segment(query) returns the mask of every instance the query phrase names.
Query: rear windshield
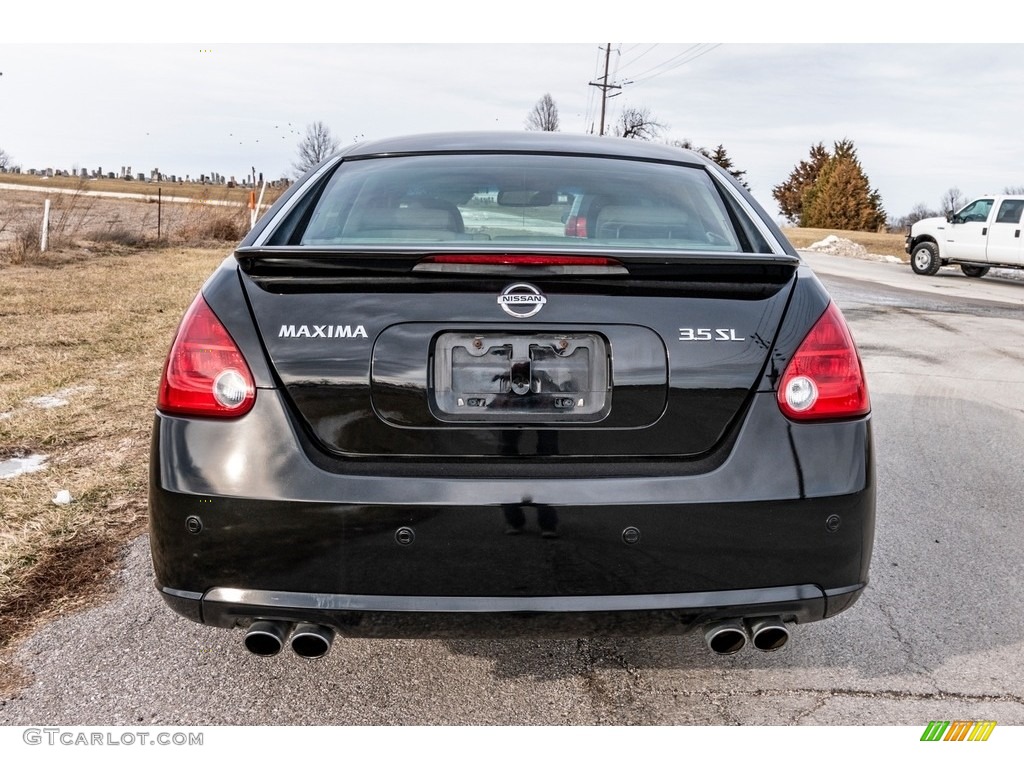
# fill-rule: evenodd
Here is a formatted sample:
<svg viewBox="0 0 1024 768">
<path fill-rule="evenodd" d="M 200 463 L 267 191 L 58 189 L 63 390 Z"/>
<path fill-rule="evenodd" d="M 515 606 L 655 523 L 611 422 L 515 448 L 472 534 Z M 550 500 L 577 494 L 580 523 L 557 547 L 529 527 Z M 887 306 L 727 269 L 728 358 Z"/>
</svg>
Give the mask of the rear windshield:
<svg viewBox="0 0 1024 768">
<path fill-rule="evenodd" d="M 570 156 L 481 154 L 477 155 L 434 155 L 346 160 L 333 172 L 312 208 L 302 206 L 272 243 L 315 247 L 373 245 L 421 245 L 439 243 L 509 244 L 518 249 L 534 245 L 574 249 L 613 248 L 768 252 L 770 248 L 740 209 L 729 203 L 708 173 L 699 168 L 670 164 L 603 158 Z"/>
</svg>

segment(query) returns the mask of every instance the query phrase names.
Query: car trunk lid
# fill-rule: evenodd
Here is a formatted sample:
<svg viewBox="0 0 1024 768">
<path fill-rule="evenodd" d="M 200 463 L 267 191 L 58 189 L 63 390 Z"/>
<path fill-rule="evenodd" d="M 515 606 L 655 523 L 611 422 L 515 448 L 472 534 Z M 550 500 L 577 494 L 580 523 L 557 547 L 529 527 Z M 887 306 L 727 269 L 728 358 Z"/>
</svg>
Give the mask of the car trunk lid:
<svg viewBox="0 0 1024 768">
<path fill-rule="evenodd" d="M 479 262 L 424 253 L 335 252 L 265 248 L 240 250 L 241 277 L 269 360 L 300 420 L 326 451 L 352 458 L 479 459 L 498 457 L 701 457 L 714 449 L 738 421 L 760 378 L 788 302 L 798 260 L 788 256 L 701 254 L 674 257 L 616 253 L 612 259 L 589 258 L 588 263 L 513 260 Z"/>
</svg>

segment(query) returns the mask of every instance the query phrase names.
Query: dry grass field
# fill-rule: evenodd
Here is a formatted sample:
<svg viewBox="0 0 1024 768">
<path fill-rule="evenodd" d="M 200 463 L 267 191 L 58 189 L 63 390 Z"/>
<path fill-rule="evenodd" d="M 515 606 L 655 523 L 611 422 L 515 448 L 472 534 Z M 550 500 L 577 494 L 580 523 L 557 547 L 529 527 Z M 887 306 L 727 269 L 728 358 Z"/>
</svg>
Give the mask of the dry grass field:
<svg viewBox="0 0 1024 768">
<path fill-rule="evenodd" d="M 104 589 L 123 544 L 145 529 L 147 466 L 152 414 L 162 363 L 180 317 L 200 285 L 248 228 L 248 210 L 190 204 L 165 208 L 168 235 L 156 244 L 154 204 L 148 202 L 89 198 L 71 192 L 53 198 L 53 250 L 38 252 L 38 222 L 44 194 L 0 190 L 0 234 L 14 235 L 0 240 L 0 398 L 0 466 L 39 455 L 39 470 L 0 479 L 0 658 L 13 640 L 49 617 L 82 605 Z M 870 252 L 902 256 L 903 236 L 811 230 L 787 230 L 796 247 L 804 247 L 833 234 L 861 244 Z M 0 665 L 0 688 L 15 681 L 11 668 Z M 61 491 L 70 493 L 71 503 L 58 503 Z"/>
<path fill-rule="evenodd" d="M 231 248 L 163 249 L 64 255 L 38 259 L 34 264 L 0 267 L 0 439 L 0 462 L 37 455 L 46 457 L 40 470 L 0 479 L 0 649 L 42 617 L 74 607 L 103 584 L 115 566 L 119 547 L 145 528 L 147 462 L 152 414 L 163 360 L 183 311 L 210 272 Z M 70 504 L 55 503 L 59 491 L 70 492 Z"/>
<path fill-rule="evenodd" d="M 0 189 L 0 263 L 20 263 L 38 254 L 45 199 L 50 201 L 49 246 L 58 250 L 72 248 L 101 248 L 113 244 L 137 247 L 148 245 L 194 245 L 217 241 L 238 241 L 249 228 L 248 190 L 198 185 L 172 186 L 110 180 L 88 182 L 65 178 L 39 182 L 36 178 L 3 174 L 0 183 L 7 184 L 18 179 L 17 189 Z M 263 211 L 277 198 L 282 190 L 268 189 L 263 200 Z M 126 193 L 144 195 L 133 199 L 99 196 L 98 193 Z M 50 191 L 31 191 L 28 182 L 34 187 L 51 185 Z M 171 202 L 172 198 L 190 198 L 184 202 Z"/>
<path fill-rule="evenodd" d="M 83 180 L 77 177 L 43 177 L 24 174 L 1 174 L 0 182 L 35 187 L 49 187 L 59 191 L 64 189 L 150 195 L 155 199 L 158 187 L 165 196 L 187 197 L 199 201 L 208 200 L 234 202 L 244 206 L 248 200 L 249 190 L 241 187 L 228 188 L 224 185 L 205 184 L 193 182 L 153 182 L 118 179 L 101 179 Z M 264 201 L 276 199 L 278 192 L 268 187 Z"/>
<path fill-rule="evenodd" d="M 0 483 L 0 658 L 14 639 L 48 618 L 87 602 L 104 589 L 123 545 L 145 529 L 147 466 L 152 414 L 162 364 L 180 317 L 204 280 L 248 229 L 249 213 L 244 201 L 226 206 L 197 202 L 161 205 L 161 238 L 157 239 L 157 206 L 149 199 L 124 200 L 85 195 L 83 184 L 62 191 L 0 190 L 0 347 Z M 44 198 L 51 199 L 50 249 L 39 252 L 39 235 Z M 13 670 L 0 664 L 0 688 L 15 682 Z M 12 474 L 30 460 L 40 463 L 35 471 Z"/>
</svg>

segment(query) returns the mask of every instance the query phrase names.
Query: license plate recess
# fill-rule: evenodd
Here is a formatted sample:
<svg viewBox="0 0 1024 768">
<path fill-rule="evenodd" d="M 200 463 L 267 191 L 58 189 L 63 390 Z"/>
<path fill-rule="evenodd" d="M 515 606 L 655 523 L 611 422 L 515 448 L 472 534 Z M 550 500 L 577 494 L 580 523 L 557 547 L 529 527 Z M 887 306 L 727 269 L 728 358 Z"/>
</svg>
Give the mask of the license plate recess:
<svg viewBox="0 0 1024 768">
<path fill-rule="evenodd" d="M 432 359 L 432 409 L 436 417 L 444 421 L 464 421 L 510 423 L 591 423 L 604 419 L 611 409 L 611 381 L 609 344 L 601 334 L 545 332 L 491 333 L 445 332 L 435 337 Z"/>
</svg>

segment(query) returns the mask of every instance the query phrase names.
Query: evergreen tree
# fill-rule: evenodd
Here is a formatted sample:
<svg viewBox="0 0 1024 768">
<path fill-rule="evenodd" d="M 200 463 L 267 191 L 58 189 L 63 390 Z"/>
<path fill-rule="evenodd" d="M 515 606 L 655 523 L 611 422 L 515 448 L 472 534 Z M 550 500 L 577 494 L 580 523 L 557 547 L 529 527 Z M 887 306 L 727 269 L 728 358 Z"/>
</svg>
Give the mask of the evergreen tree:
<svg viewBox="0 0 1024 768">
<path fill-rule="evenodd" d="M 672 140 L 671 144 L 678 147 L 695 151 L 712 161 L 728 172 L 743 186 L 749 190 L 750 188 L 746 181 L 745 176 L 746 171 L 735 169 L 732 161 L 723 145 L 719 144 L 713 151 L 703 147 L 697 147 L 688 139 L 677 140 Z"/>
<path fill-rule="evenodd" d="M 712 161 L 731 174 L 741 184 L 749 190 L 750 189 L 745 179 L 746 170 L 739 170 L 735 168 L 733 162 L 726 151 L 723 145 L 719 144 L 713 151 L 709 152 L 703 149 L 698 150 Z"/>
<path fill-rule="evenodd" d="M 861 166 L 852 141 L 845 139 L 835 143 L 832 155 L 823 166 L 815 181 L 805 190 L 802 200 L 799 220 L 802 227 L 825 228 L 864 231 L 880 231 L 886 226 L 886 217 L 878 191 L 871 189 L 869 181 Z"/>
<path fill-rule="evenodd" d="M 832 157 L 821 142 L 810 148 L 809 159 L 800 162 L 783 183 L 773 188 L 772 193 L 778 204 L 781 213 L 792 223 L 798 223 L 801 218 L 804 197 L 810 187 L 814 184 L 825 165 Z"/>
</svg>

